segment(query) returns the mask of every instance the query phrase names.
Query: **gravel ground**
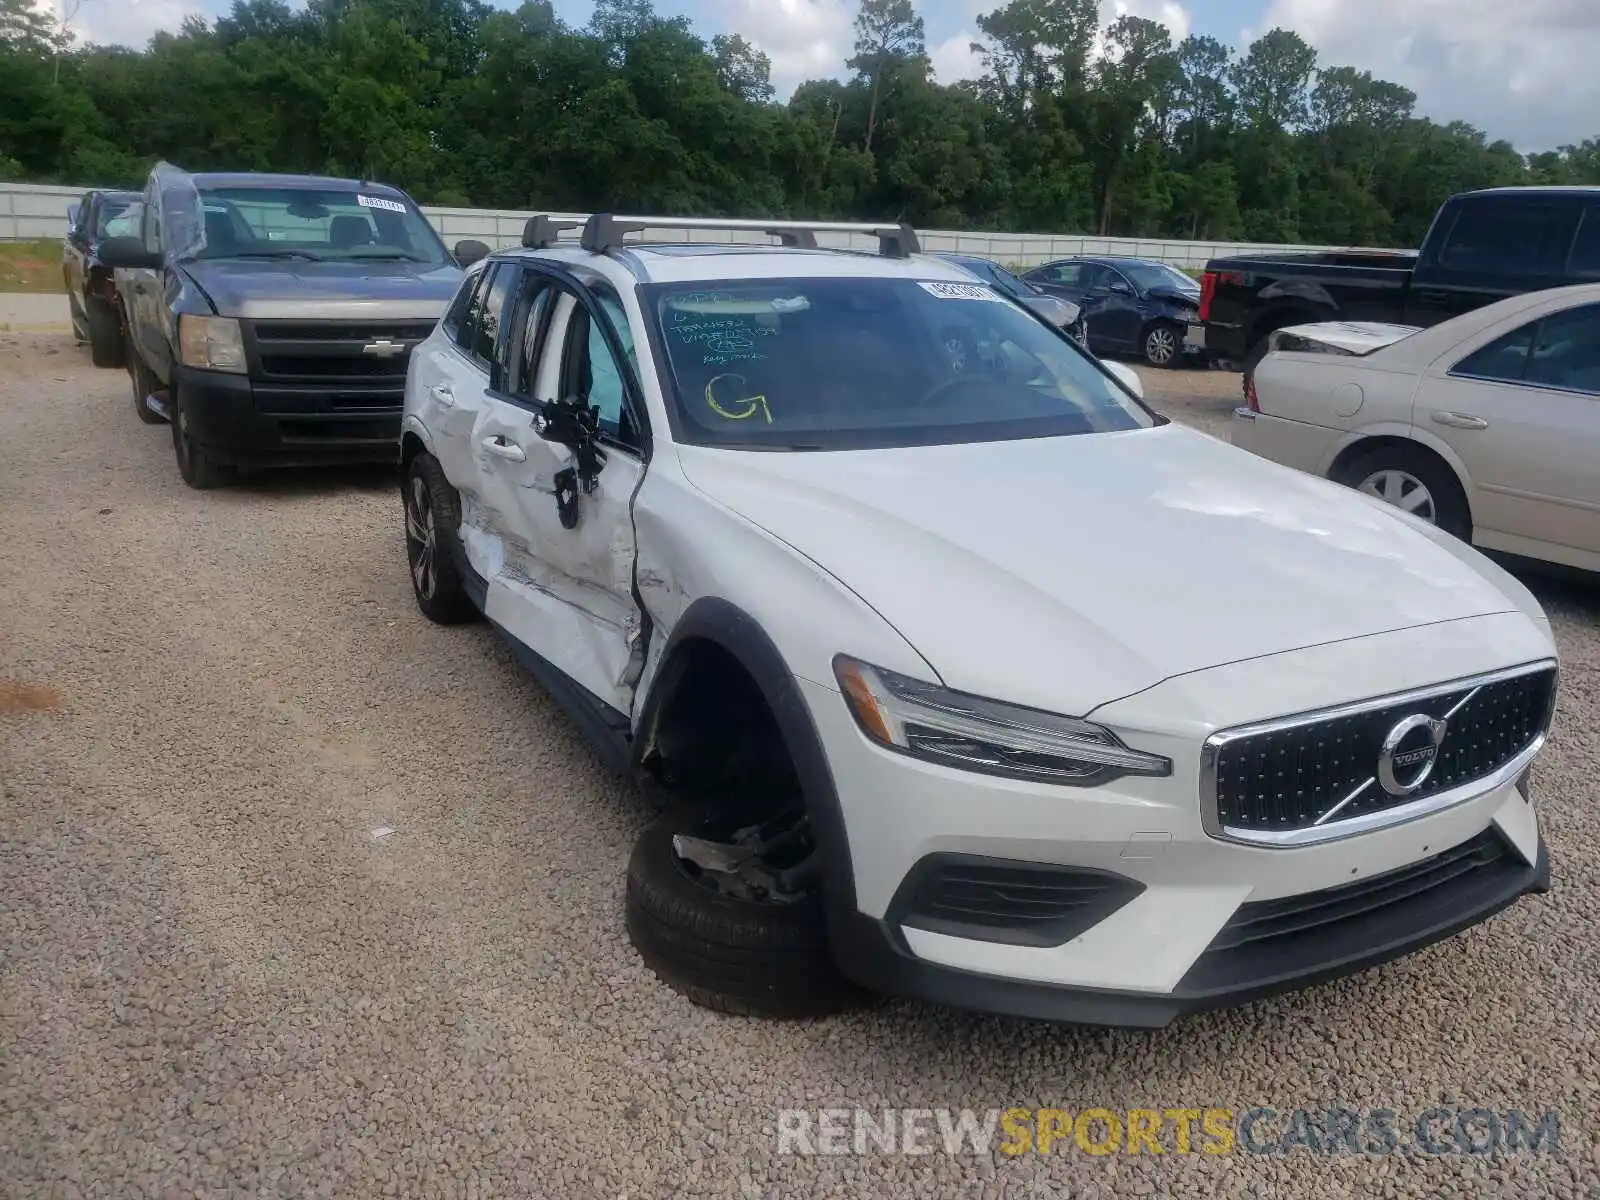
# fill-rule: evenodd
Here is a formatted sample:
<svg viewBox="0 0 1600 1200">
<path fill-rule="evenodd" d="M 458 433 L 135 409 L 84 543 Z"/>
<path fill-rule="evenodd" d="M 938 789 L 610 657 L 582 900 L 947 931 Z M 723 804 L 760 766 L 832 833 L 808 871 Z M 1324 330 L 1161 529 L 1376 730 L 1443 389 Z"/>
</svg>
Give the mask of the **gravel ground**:
<svg viewBox="0 0 1600 1200">
<path fill-rule="evenodd" d="M 1555 862 L 1556 889 L 1446 943 L 1355 979 L 1146 1034 L 1054 1028 L 894 1002 L 826 1023 L 780 1024 L 716 1017 L 664 989 L 640 966 L 621 929 L 621 882 L 630 842 L 646 815 L 485 629 L 428 626 L 409 597 L 395 484 L 387 473 L 298 475 L 204 496 L 178 482 L 166 429 L 136 423 L 121 372 L 96 372 L 64 335 L 0 336 L 0 914 L 0 1193 L 9 1196 L 596 1196 L 1252 1197 L 1435 1196 L 1599 1197 L 1600 899 L 1593 860 L 1599 592 L 1592 583 L 1534 581 L 1555 619 L 1565 661 L 1563 709 L 1536 782 Z M 773 1130 L 780 1108 L 1390 1107 L 1411 1116 L 1437 1103 L 1562 1111 L 1561 1154 L 1512 1156 L 1086 1155 L 1070 1145 L 1048 1156 L 779 1156 Z M 1177 417 L 1219 429 L 1237 397 L 1236 375 L 1147 373 L 1152 397 Z"/>
</svg>

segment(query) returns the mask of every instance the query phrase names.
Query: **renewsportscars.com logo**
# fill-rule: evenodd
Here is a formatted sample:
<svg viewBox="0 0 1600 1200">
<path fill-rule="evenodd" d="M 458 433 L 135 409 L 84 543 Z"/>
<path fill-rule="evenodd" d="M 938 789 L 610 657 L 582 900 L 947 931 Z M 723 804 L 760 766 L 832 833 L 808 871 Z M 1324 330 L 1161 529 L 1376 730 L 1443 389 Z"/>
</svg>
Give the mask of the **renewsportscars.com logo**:
<svg viewBox="0 0 1600 1200">
<path fill-rule="evenodd" d="M 1488 1155 L 1500 1152 L 1559 1155 L 1561 1121 L 1558 1109 L 1532 1115 L 1520 1109 L 1496 1110 L 1480 1107 L 1434 1107 L 1407 1118 L 1394 1109 L 1299 1109 L 1195 1107 L 1109 1109 L 1015 1108 L 1003 1109 L 787 1109 L 778 1111 L 775 1127 L 778 1154 L 826 1155 L 913 1154 L 980 1155 L 1078 1152 L 1098 1156 L 1117 1154 L 1283 1155 L 1298 1151 L 1328 1155 Z"/>
</svg>

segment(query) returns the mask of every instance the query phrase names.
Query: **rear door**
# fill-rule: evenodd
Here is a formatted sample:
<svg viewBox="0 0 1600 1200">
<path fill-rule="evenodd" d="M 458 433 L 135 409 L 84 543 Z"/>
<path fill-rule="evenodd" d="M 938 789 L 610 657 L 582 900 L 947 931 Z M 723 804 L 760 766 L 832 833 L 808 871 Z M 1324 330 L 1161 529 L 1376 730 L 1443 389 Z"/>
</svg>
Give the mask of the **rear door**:
<svg viewBox="0 0 1600 1200">
<path fill-rule="evenodd" d="M 639 612 L 634 597 L 635 539 L 631 503 L 645 471 L 646 439 L 631 328 L 620 300 L 604 284 L 577 285 L 572 279 L 526 268 L 511 309 L 516 334 L 504 346 L 506 361 L 473 434 L 483 502 L 502 526 L 502 556 L 490 581 L 486 614 L 518 641 L 616 712 L 629 715 L 642 661 Z M 549 402 L 573 397 L 598 409 L 600 448 L 605 461 L 588 487 L 579 484 L 572 450 L 543 438 L 535 428 Z"/>
<path fill-rule="evenodd" d="M 1404 322 L 1427 327 L 1512 295 L 1557 286 L 1566 281 L 1567 264 L 1583 207 L 1576 195 L 1505 192 L 1461 197 L 1451 202 L 1455 212 L 1442 214 L 1415 268 L 1407 297 Z"/>
<path fill-rule="evenodd" d="M 167 302 L 167 273 L 176 267 L 125 269 L 117 271 L 118 288 L 125 308 L 131 335 L 141 357 L 158 379 L 166 383 L 172 382 L 173 353 L 176 337 L 171 311 Z M 147 187 L 141 212 L 140 235 L 147 250 L 158 255 L 164 252 L 158 205 L 154 202 L 155 184 L 153 180 Z"/>
<path fill-rule="evenodd" d="M 407 380 L 412 396 L 410 404 L 428 430 L 433 449 L 447 478 L 463 496 L 464 522 L 470 521 L 472 505 L 479 486 L 472 435 L 487 401 L 506 294 L 514 283 L 514 266 L 492 263 L 469 277 L 422 352 L 415 354 L 411 378 Z M 482 573 L 479 561 L 472 565 Z"/>
<path fill-rule="evenodd" d="M 1588 304 L 1557 311 L 1497 335 L 1473 352 L 1437 363 L 1425 374 L 1417 394 L 1412 420 L 1446 442 L 1466 466 L 1472 481 L 1471 504 L 1474 526 L 1484 543 L 1494 544 L 1496 533 L 1600 554 L 1600 384 L 1600 304 Z"/>
</svg>

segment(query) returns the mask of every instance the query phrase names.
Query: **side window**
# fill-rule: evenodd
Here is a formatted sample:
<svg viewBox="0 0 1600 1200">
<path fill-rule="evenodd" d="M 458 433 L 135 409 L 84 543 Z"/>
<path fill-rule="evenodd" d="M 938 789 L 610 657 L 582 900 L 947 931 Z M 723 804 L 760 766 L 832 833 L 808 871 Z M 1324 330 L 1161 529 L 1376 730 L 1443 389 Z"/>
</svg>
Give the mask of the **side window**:
<svg viewBox="0 0 1600 1200">
<path fill-rule="evenodd" d="M 1600 279 L 1600 205 L 1591 205 L 1585 210 L 1568 260 L 1566 274 L 1573 279 Z"/>
<path fill-rule="evenodd" d="M 1078 263 L 1063 263 L 1055 266 L 1050 269 L 1048 276 L 1051 282 L 1072 286 L 1089 286 L 1089 280 L 1086 276 L 1086 268 L 1084 264 Z"/>
<path fill-rule="evenodd" d="M 598 407 L 601 431 L 625 445 L 639 447 L 641 439 L 626 401 L 625 377 L 636 369 L 637 361 L 625 312 L 617 298 L 602 291 L 597 297 L 624 350 L 626 361 L 619 362 L 588 309 L 581 306 L 575 311 L 569 330 L 564 367 L 564 393 L 586 396 L 590 405 Z"/>
<path fill-rule="evenodd" d="M 465 349 L 468 343 L 465 333 L 468 315 L 476 292 L 491 267 L 466 276 L 446 312 L 441 323 L 444 331 L 453 343 Z"/>
<path fill-rule="evenodd" d="M 1508 382 L 1521 382 L 1527 369 L 1529 354 L 1539 322 L 1535 321 L 1506 334 L 1457 362 L 1451 369 L 1451 374 Z"/>
<path fill-rule="evenodd" d="M 1549 315 L 1540 324 L 1528 364 L 1527 381 L 1534 384 L 1600 395 L 1600 306 L 1592 304 Z"/>
<path fill-rule="evenodd" d="M 544 277 L 525 272 L 523 289 L 518 299 L 513 319 L 518 327 L 514 336 L 507 336 L 504 352 L 507 357 L 505 387 L 509 394 L 534 399 L 538 363 L 543 344 L 543 326 L 556 294 L 554 286 Z"/>
<path fill-rule="evenodd" d="M 1566 262 L 1578 215 L 1570 203 L 1554 200 L 1541 202 L 1519 197 L 1488 197 L 1464 202 L 1438 256 L 1438 268 L 1449 271 L 1510 276 L 1559 275 Z"/>
<path fill-rule="evenodd" d="M 468 352 L 488 369 L 495 361 L 507 296 L 519 272 L 511 265 L 502 263 L 495 266 L 492 273 L 476 294 L 470 307 L 467 332 L 469 339 Z"/>
</svg>

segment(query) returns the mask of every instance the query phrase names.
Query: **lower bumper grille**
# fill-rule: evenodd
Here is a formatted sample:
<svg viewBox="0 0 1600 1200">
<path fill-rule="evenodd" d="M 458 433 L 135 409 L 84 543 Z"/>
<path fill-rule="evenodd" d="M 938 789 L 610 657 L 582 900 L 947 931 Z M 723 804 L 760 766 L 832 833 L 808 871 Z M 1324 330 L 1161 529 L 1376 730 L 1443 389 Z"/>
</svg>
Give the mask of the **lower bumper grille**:
<svg viewBox="0 0 1600 1200">
<path fill-rule="evenodd" d="M 1058 946 L 1099 923 L 1144 891 L 1144 884 L 1110 872 L 965 855 L 940 853 L 926 856 L 908 873 L 889 909 L 890 923 L 964 938 L 1031 946 Z"/>
<path fill-rule="evenodd" d="M 1208 742 L 1203 797 L 1217 827 L 1242 836 L 1291 832 L 1345 821 L 1423 799 L 1492 776 L 1536 743 L 1548 726 L 1555 698 L 1556 672 L 1554 664 L 1540 664 L 1511 674 L 1499 674 L 1361 706 L 1216 735 Z"/>
</svg>

